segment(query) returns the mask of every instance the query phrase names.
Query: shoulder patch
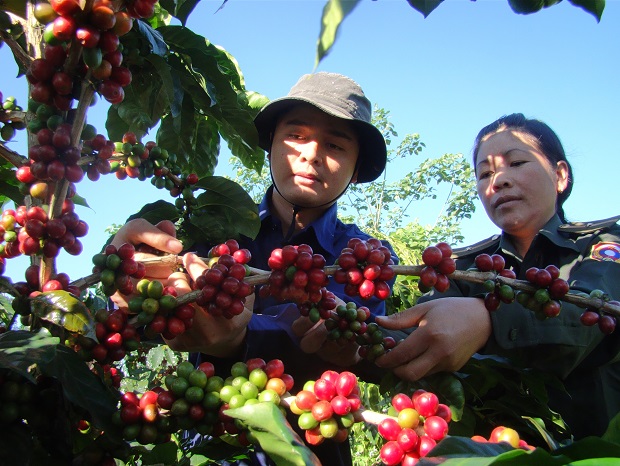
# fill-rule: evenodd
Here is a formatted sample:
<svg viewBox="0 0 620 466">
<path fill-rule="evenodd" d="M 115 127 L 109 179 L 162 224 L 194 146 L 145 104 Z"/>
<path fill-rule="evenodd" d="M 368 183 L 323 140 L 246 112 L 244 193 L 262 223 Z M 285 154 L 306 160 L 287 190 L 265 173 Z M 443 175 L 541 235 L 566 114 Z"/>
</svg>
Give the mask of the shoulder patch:
<svg viewBox="0 0 620 466">
<path fill-rule="evenodd" d="M 590 258 L 600 261 L 609 261 L 613 262 L 620 263 L 620 244 L 612 242 L 601 242 L 593 246 L 590 254 Z"/>
<path fill-rule="evenodd" d="M 570 233 L 588 233 L 613 226 L 615 224 L 620 220 L 620 214 L 619 216 L 611 217 L 607 219 L 600 220 L 587 222 L 572 222 L 565 224 L 560 225 L 558 228 L 559 231 Z"/>
<path fill-rule="evenodd" d="M 501 235 L 497 234 L 472 245 L 467 246 L 458 248 L 454 248 L 452 256 L 454 258 L 458 258 L 485 250 L 496 244 L 498 244 L 501 237 Z"/>
</svg>

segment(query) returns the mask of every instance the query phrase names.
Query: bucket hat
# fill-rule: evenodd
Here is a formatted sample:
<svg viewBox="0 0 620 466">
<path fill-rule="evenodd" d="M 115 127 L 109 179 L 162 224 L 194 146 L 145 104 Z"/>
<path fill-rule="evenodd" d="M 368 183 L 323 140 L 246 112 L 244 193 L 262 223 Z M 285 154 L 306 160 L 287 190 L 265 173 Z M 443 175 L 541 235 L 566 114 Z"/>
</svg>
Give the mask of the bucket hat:
<svg viewBox="0 0 620 466">
<path fill-rule="evenodd" d="M 358 84 L 349 78 L 339 74 L 325 72 L 303 75 L 296 84 L 292 87 L 287 96 L 273 100 L 263 107 L 254 120 L 259 136 L 259 146 L 269 152 L 271 144 L 271 138 L 278 118 L 281 114 L 300 102 L 304 102 L 310 104 L 331 116 L 349 121 L 356 127 L 360 146 L 357 181 L 361 183 L 374 181 L 384 170 L 387 159 L 387 151 L 385 141 L 382 134 L 371 122 L 372 109 L 371 104 Z"/>
</svg>

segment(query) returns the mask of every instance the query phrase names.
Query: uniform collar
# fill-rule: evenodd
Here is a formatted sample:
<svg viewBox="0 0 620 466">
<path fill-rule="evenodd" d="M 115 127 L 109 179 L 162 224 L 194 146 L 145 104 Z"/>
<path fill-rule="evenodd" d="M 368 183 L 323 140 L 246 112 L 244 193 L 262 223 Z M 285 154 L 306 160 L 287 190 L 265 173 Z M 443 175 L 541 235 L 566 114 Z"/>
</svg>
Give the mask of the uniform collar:
<svg viewBox="0 0 620 466">
<path fill-rule="evenodd" d="M 300 232 L 296 233 L 293 237 L 294 238 L 310 230 L 313 230 L 317 240 L 322 248 L 334 255 L 334 239 L 336 227 L 338 222 L 337 213 L 337 203 L 334 203 L 318 218 Z M 269 219 L 275 227 L 281 228 L 281 222 L 270 213 L 270 201 L 274 189 L 272 185 L 267 191 L 259 205 L 259 217 L 262 222 Z"/>
<path fill-rule="evenodd" d="M 579 252 L 580 249 L 574 240 L 570 238 L 566 235 L 560 232 L 559 228 L 563 223 L 556 213 L 542 228 L 532 244 L 532 247 L 541 235 L 545 237 L 559 247 L 567 248 Z M 510 238 L 504 233 L 502 232 L 499 247 L 503 250 L 509 252 L 513 255 L 518 256 Z"/>
</svg>

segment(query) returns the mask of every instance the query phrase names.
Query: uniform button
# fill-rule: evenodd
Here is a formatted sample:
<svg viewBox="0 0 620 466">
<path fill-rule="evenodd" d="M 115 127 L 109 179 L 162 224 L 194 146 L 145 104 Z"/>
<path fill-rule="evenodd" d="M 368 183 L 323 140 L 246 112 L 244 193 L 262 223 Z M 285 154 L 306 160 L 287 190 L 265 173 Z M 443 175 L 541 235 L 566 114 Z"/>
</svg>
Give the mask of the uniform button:
<svg viewBox="0 0 620 466">
<path fill-rule="evenodd" d="M 516 328 L 514 328 L 510 330 L 509 334 L 509 338 L 511 341 L 515 341 L 517 339 L 518 331 Z"/>
</svg>

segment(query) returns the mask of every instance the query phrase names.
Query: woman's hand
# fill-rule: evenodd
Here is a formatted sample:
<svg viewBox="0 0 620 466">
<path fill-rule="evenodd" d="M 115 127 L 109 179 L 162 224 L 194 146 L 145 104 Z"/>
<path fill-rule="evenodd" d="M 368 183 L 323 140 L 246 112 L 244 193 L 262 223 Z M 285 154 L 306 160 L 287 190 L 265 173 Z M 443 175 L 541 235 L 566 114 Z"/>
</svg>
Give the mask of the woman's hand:
<svg viewBox="0 0 620 466">
<path fill-rule="evenodd" d="M 195 313 L 192 327 L 174 339 L 165 341 L 174 351 L 199 352 L 218 357 L 231 357 L 237 354 L 243 343 L 249 322 L 251 318 L 254 299 L 254 294 L 250 294 L 246 299 L 244 312 L 230 319 L 223 317 L 215 317 L 199 306 L 193 305 Z M 176 287 L 179 296 L 191 292 L 190 279 L 195 280 L 208 266 L 194 254 L 189 253 L 183 256 L 183 263 L 188 273 L 176 272 L 170 275 L 166 284 Z"/>
<path fill-rule="evenodd" d="M 387 329 L 403 329 L 414 326 L 418 326 L 407 338 L 386 354 L 376 359 L 376 364 L 380 367 L 391 369 L 401 379 L 415 381 L 427 375 L 441 371 L 455 371 L 461 368 L 475 352 L 484 346 L 491 334 L 491 320 L 482 300 L 478 298 L 446 297 L 422 303 L 396 314 L 377 318 L 375 322 Z"/>
</svg>

